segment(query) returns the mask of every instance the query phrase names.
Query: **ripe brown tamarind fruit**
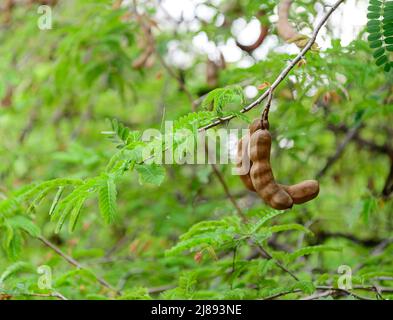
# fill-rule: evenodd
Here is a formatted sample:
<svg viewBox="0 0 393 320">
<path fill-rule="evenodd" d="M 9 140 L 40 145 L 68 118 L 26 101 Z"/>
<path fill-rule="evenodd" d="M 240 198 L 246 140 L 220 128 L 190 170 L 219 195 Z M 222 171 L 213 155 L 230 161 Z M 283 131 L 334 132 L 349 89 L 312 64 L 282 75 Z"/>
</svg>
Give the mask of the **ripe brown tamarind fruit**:
<svg viewBox="0 0 393 320">
<path fill-rule="evenodd" d="M 315 180 L 306 180 L 294 185 L 288 186 L 276 183 L 271 167 L 270 161 L 271 139 L 270 132 L 265 128 L 268 128 L 268 123 L 264 123 L 265 130 L 261 128 L 261 122 L 259 118 L 249 126 L 251 138 L 247 135 L 240 140 L 238 146 L 238 157 L 241 157 L 237 165 L 239 168 L 243 166 L 244 161 L 249 161 L 251 168 L 248 173 L 239 176 L 249 190 L 257 192 L 266 203 L 273 208 L 281 210 L 290 208 L 295 204 L 300 204 L 311 200 L 317 196 L 319 192 L 319 183 Z"/>
</svg>

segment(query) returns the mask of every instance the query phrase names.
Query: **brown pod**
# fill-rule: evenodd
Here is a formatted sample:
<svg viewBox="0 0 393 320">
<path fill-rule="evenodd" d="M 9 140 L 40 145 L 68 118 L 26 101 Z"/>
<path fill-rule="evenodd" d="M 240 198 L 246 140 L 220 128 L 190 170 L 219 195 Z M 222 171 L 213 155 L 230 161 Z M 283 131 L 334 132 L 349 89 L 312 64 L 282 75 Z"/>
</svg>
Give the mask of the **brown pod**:
<svg viewBox="0 0 393 320">
<path fill-rule="evenodd" d="M 274 209 L 282 210 L 291 208 L 293 204 L 293 200 L 285 190 L 279 185 L 275 181 L 273 173 L 271 169 L 270 160 L 271 136 L 268 130 L 257 129 L 251 137 L 250 142 L 250 158 L 252 162 L 250 173 L 251 180 L 256 191 L 263 200 Z"/>
<path fill-rule="evenodd" d="M 289 12 L 293 1 L 291 0 L 281 0 L 278 6 L 278 15 L 277 30 L 278 34 L 283 40 L 287 41 L 296 37 L 298 34 L 292 25 L 289 21 Z"/>
<path fill-rule="evenodd" d="M 244 170 L 243 165 L 244 164 L 248 162 L 249 163 L 249 167 L 251 167 L 251 163 L 248 155 L 249 135 L 246 135 L 238 141 L 237 154 L 238 159 L 237 164 L 237 168 L 240 170 Z M 243 174 L 238 175 L 248 190 L 256 192 L 253 185 L 249 174 L 249 170 L 246 171 L 248 172 L 240 172 L 245 174 Z"/>
<path fill-rule="evenodd" d="M 288 186 L 284 185 L 280 186 L 290 195 L 293 200 L 294 204 L 301 204 L 313 199 L 318 196 L 319 192 L 319 182 L 315 180 L 306 180 L 297 184 Z"/>
</svg>

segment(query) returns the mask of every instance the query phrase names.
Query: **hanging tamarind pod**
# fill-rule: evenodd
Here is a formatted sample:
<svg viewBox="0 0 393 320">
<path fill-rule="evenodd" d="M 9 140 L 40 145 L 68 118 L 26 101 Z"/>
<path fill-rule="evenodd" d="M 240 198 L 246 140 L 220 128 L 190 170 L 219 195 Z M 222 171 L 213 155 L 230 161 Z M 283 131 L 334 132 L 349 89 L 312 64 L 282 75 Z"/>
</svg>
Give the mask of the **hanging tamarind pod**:
<svg viewBox="0 0 393 320">
<path fill-rule="evenodd" d="M 249 173 L 251 165 L 251 163 L 250 159 L 248 155 L 249 137 L 249 135 L 245 135 L 244 137 L 239 140 L 237 147 L 237 155 L 238 159 L 237 163 L 237 167 L 242 174 L 238 174 L 243 183 L 246 187 L 248 189 L 255 192 L 255 189 L 252 183 L 251 178 Z M 249 169 L 245 172 L 243 171 L 247 169 L 245 168 Z"/>
<path fill-rule="evenodd" d="M 276 183 L 271 169 L 270 160 L 271 138 L 269 131 L 266 129 L 262 130 L 262 123 L 260 119 L 256 119 L 249 125 L 250 135 L 253 137 L 255 133 L 258 133 L 254 139 L 260 139 L 259 145 L 260 149 L 259 154 L 260 158 L 257 158 L 258 154 L 256 150 L 254 150 L 254 157 L 251 156 L 251 148 L 250 151 L 250 156 L 248 156 L 248 146 L 243 147 L 243 144 L 247 144 L 251 142 L 248 136 L 244 136 L 239 142 L 238 147 L 238 159 L 237 167 L 242 167 L 242 161 L 250 161 L 251 169 L 249 173 L 239 176 L 247 188 L 251 191 L 257 192 L 264 199 L 266 203 L 274 208 L 290 208 L 289 202 L 282 193 L 277 190 L 281 189 L 289 195 L 292 200 L 293 204 L 299 204 L 304 203 L 313 199 L 319 194 L 319 183 L 315 180 L 306 180 L 294 185 L 288 186 Z M 263 173 L 271 172 L 258 182 L 258 188 L 261 188 L 261 183 L 270 184 L 270 190 L 266 190 L 262 192 L 258 190 L 254 183 L 251 172 L 253 169 L 256 176 L 259 169 Z M 266 199 L 266 194 L 271 195 L 273 192 L 279 192 L 279 195 L 272 199 L 268 197 Z M 254 168 L 254 163 L 253 158 L 258 159 L 258 166 Z M 264 127 L 268 129 L 268 121 L 264 122 Z M 253 149 L 258 148 L 258 144 L 255 144 Z M 262 160 L 263 164 L 259 164 Z"/>
<path fill-rule="evenodd" d="M 297 184 L 288 186 L 284 185 L 280 185 L 291 197 L 294 203 L 295 204 L 299 204 L 304 203 L 313 199 L 319 194 L 319 185 L 318 181 L 314 180 L 306 180 Z"/>
<path fill-rule="evenodd" d="M 279 185 L 275 181 L 270 162 L 271 136 L 268 130 L 263 130 L 259 129 L 250 137 L 250 158 L 252 162 L 250 173 L 251 180 L 256 191 L 263 200 L 270 206 L 275 209 L 282 210 L 291 208 L 293 204 L 293 201 L 289 194 Z"/>
</svg>

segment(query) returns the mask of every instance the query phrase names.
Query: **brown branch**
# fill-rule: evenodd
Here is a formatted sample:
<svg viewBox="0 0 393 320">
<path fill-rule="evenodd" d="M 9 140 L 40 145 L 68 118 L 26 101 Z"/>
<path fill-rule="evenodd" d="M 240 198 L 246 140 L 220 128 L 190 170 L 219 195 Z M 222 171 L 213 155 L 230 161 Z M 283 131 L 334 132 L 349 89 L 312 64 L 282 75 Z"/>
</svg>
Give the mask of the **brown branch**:
<svg viewBox="0 0 393 320">
<path fill-rule="evenodd" d="M 351 289 L 345 289 L 337 288 L 330 286 L 316 286 L 317 292 L 309 296 L 303 298 L 300 300 L 312 300 L 317 299 L 328 296 L 340 294 L 349 295 L 354 297 L 360 300 L 374 300 L 367 297 L 361 296 L 350 290 L 361 290 L 365 291 L 374 292 L 378 294 L 382 292 L 389 292 L 387 293 L 393 292 L 393 288 L 382 287 L 370 286 L 363 286 L 359 285 L 354 287 Z M 302 289 L 293 289 L 295 290 L 290 290 L 282 292 L 263 298 L 263 300 L 272 300 L 285 295 L 302 292 Z"/>
<path fill-rule="evenodd" d="M 225 181 L 223 176 L 217 167 L 217 165 L 212 163 L 211 165 L 214 172 L 222 186 L 226 195 L 235 208 L 238 214 L 244 223 L 246 223 L 248 219 L 247 218 L 242 211 L 237 202 L 230 192 L 229 188 Z"/>
<path fill-rule="evenodd" d="M 341 143 L 337 148 L 335 153 L 330 157 L 328 159 L 324 167 L 317 173 L 316 178 L 317 179 L 318 179 L 325 175 L 325 174 L 334 163 L 340 158 L 348 144 L 353 140 L 355 136 L 359 131 L 361 127 L 361 123 L 359 123 L 356 125 L 348 131 L 345 137 Z"/>
<path fill-rule="evenodd" d="M 67 298 L 60 293 L 58 292 L 53 292 L 51 293 L 46 294 L 42 293 L 19 293 L 10 295 L 11 297 L 14 296 L 27 296 L 43 298 L 56 298 L 59 300 L 68 300 Z"/>
<path fill-rule="evenodd" d="M 49 240 L 42 236 L 40 236 L 36 238 L 39 240 L 45 245 L 51 249 L 64 259 L 66 261 L 70 264 L 79 269 L 85 269 L 85 267 L 80 263 L 72 257 L 63 252 L 62 250 L 52 243 Z M 106 281 L 102 278 L 96 275 L 95 276 L 95 277 L 100 284 L 105 287 L 119 294 L 120 292 Z"/>
<path fill-rule="evenodd" d="M 24 143 L 26 139 L 33 129 L 38 119 L 39 115 L 39 107 L 37 106 L 33 106 L 31 111 L 29 114 L 29 118 L 27 123 L 24 128 L 23 128 L 18 140 L 19 140 L 19 143 L 22 144 Z"/>
<path fill-rule="evenodd" d="M 387 155 L 392 155 L 393 153 L 393 148 L 391 148 L 388 144 L 380 145 L 379 145 L 372 141 L 365 139 L 361 137 L 359 132 L 357 132 L 354 137 L 353 140 L 355 142 L 361 147 L 363 147 L 369 150 L 370 151 Z M 328 124 L 328 129 L 336 133 L 347 133 L 350 129 L 345 125 L 336 125 L 330 124 L 329 126 Z"/>
<path fill-rule="evenodd" d="M 391 158 L 390 161 L 390 168 L 389 173 L 385 181 L 385 183 L 382 191 L 382 195 L 384 198 L 388 198 L 393 192 L 393 158 Z"/>
<path fill-rule="evenodd" d="M 393 192 L 393 149 L 390 144 L 386 143 L 382 145 L 376 144 L 375 142 L 364 139 L 360 135 L 358 130 L 354 135 L 351 140 L 355 141 L 359 146 L 361 148 L 365 148 L 372 152 L 379 153 L 388 156 L 390 160 L 390 167 L 389 172 L 384 185 L 383 189 L 381 193 L 383 198 L 389 198 Z M 338 126 L 330 124 L 328 127 L 330 130 L 336 133 L 345 133 L 349 135 L 351 130 L 347 126 L 343 125 Z"/>
<path fill-rule="evenodd" d="M 299 279 L 296 275 L 283 265 L 277 260 L 272 257 L 262 246 L 257 243 L 253 242 L 254 245 L 256 245 L 256 247 L 261 256 L 266 258 L 270 260 L 273 260 L 276 265 L 285 272 L 289 274 L 291 277 L 297 281 L 299 281 Z"/>
<path fill-rule="evenodd" d="M 196 109 L 196 105 L 192 96 L 192 95 L 186 86 L 184 82 L 172 69 L 165 61 L 163 57 L 159 54 L 159 53 L 155 48 L 155 53 L 159 60 L 161 64 L 171 77 L 177 81 L 180 89 L 185 93 L 192 106 L 192 110 L 195 111 Z"/>
<path fill-rule="evenodd" d="M 322 27 L 327 21 L 331 15 L 345 0 L 339 0 L 334 4 L 321 20 L 315 28 L 311 37 L 304 48 L 301 51 L 281 72 L 271 86 L 271 90 L 274 91 L 280 83 L 284 80 L 291 70 L 292 70 L 311 48 L 315 41 L 319 32 Z M 266 90 L 263 94 L 254 101 L 240 110 L 241 113 L 245 113 L 251 110 L 255 107 L 259 105 L 269 94 L 269 90 Z M 221 124 L 225 122 L 229 121 L 235 117 L 235 115 L 231 115 L 219 119 L 203 127 L 199 128 L 199 131 L 203 131 L 211 128 Z"/>
<path fill-rule="evenodd" d="M 260 27 L 260 31 L 259 35 L 257 39 L 254 43 L 250 45 L 246 45 L 242 44 L 236 40 L 236 45 L 241 49 L 246 52 L 250 54 L 251 53 L 261 45 L 264 41 L 268 33 L 269 28 L 261 23 Z"/>
<path fill-rule="evenodd" d="M 341 233 L 343 232 L 337 232 L 322 231 L 314 233 L 317 243 L 320 243 L 330 238 L 343 238 L 351 241 L 358 244 L 362 245 L 366 247 L 375 247 L 379 245 L 385 241 L 385 240 L 380 239 L 376 238 L 372 238 L 362 239 L 355 236 L 351 234 Z"/>
</svg>

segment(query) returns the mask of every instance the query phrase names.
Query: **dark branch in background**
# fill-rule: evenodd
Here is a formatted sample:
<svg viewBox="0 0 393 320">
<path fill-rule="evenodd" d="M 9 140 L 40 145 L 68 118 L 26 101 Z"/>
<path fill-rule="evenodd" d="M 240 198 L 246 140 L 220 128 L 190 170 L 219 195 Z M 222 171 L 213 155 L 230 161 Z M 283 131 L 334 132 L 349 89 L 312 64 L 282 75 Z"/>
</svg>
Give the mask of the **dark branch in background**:
<svg viewBox="0 0 393 320">
<path fill-rule="evenodd" d="M 185 93 L 192 106 L 192 110 L 195 111 L 196 109 L 196 105 L 192 96 L 192 95 L 186 86 L 183 79 L 167 64 L 165 60 L 160 54 L 156 47 L 155 42 L 155 38 L 145 20 L 143 15 L 139 14 L 137 10 L 137 1 L 135 0 L 133 2 L 133 13 L 136 17 L 137 22 L 138 22 L 142 29 L 150 31 L 151 32 L 145 32 L 145 37 L 147 37 L 148 44 L 152 51 L 159 60 L 161 64 L 171 77 L 177 81 L 180 89 L 182 91 Z"/>
<path fill-rule="evenodd" d="M 324 167 L 317 173 L 316 178 L 317 179 L 321 178 L 338 159 L 340 158 L 344 151 L 346 147 L 351 141 L 359 131 L 361 127 L 361 123 L 359 123 L 349 130 L 348 131 L 345 137 L 341 143 L 337 148 L 335 154 L 328 158 L 328 159 Z"/>
<path fill-rule="evenodd" d="M 314 30 L 312 35 L 305 47 L 301 51 L 282 71 L 276 79 L 271 85 L 270 90 L 274 91 L 280 83 L 284 80 L 291 70 L 292 70 L 311 48 L 315 41 L 319 32 L 322 27 L 327 21 L 330 16 L 345 0 L 339 0 L 333 5 L 321 20 L 318 24 Z M 254 101 L 240 110 L 241 113 L 245 113 L 251 110 L 255 107 L 259 105 L 269 94 L 269 90 L 266 90 L 263 94 Z M 231 115 L 226 117 L 221 118 L 205 126 L 200 128 L 199 131 L 203 131 L 211 128 L 231 120 L 235 117 L 235 115 Z"/>
<path fill-rule="evenodd" d="M 382 191 L 382 195 L 384 198 L 388 198 L 393 192 L 393 158 L 390 158 L 390 168 L 389 173 L 386 179 L 384 187 Z"/>
<path fill-rule="evenodd" d="M 37 106 L 33 106 L 31 111 L 29 114 L 29 118 L 27 123 L 23 129 L 19 137 L 19 143 L 22 144 L 24 143 L 26 139 L 33 129 L 35 124 L 38 120 L 39 114 L 39 107 Z"/>
<path fill-rule="evenodd" d="M 359 147 L 363 147 L 373 152 L 390 155 L 393 155 L 393 148 L 391 148 L 388 144 L 380 145 L 379 145 L 372 141 L 365 139 L 361 137 L 359 132 L 357 132 L 353 138 L 353 141 L 357 143 Z M 342 133 L 346 134 L 351 130 L 345 125 L 336 125 L 330 124 L 327 128 L 335 133 Z"/>
<path fill-rule="evenodd" d="M 381 194 L 383 198 L 388 198 L 392 195 L 393 191 L 393 147 L 388 144 L 379 145 L 372 141 L 365 139 L 360 136 L 359 130 L 357 130 L 351 138 L 350 140 L 356 142 L 359 147 L 364 148 L 372 152 L 378 153 L 389 157 L 390 165 L 389 172 L 385 181 L 385 183 Z M 328 128 L 335 133 L 345 133 L 347 136 L 350 135 L 351 131 L 346 125 L 338 125 L 340 126 L 333 125 L 329 125 Z"/>
<path fill-rule="evenodd" d="M 260 30 L 259 35 L 257 39 L 253 44 L 249 45 L 244 45 L 239 42 L 236 39 L 236 45 L 241 49 L 249 54 L 250 54 L 256 49 L 263 43 L 267 35 L 268 35 L 269 27 L 261 22 L 260 20 Z M 257 15 L 258 17 L 262 17 L 266 14 L 264 10 L 260 10 Z"/>
<path fill-rule="evenodd" d="M 341 238 L 346 239 L 357 244 L 367 247 L 375 247 L 379 245 L 385 241 L 383 239 L 375 238 L 364 238 L 366 239 L 359 238 L 351 234 L 350 234 L 339 232 L 320 231 L 314 233 L 316 242 L 321 243 L 330 238 Z"/>
<path fill-rule="evenodd" d="M 86 124 L 91 118 L 93 116 L 93 112 L 94 108 L 93 104 L 89 104 L 88 106 L 81 116 L 79 124 L 75 127 L 71 135 L 71 140 L 76 140 L 82 132 Z"/>
</svg>

